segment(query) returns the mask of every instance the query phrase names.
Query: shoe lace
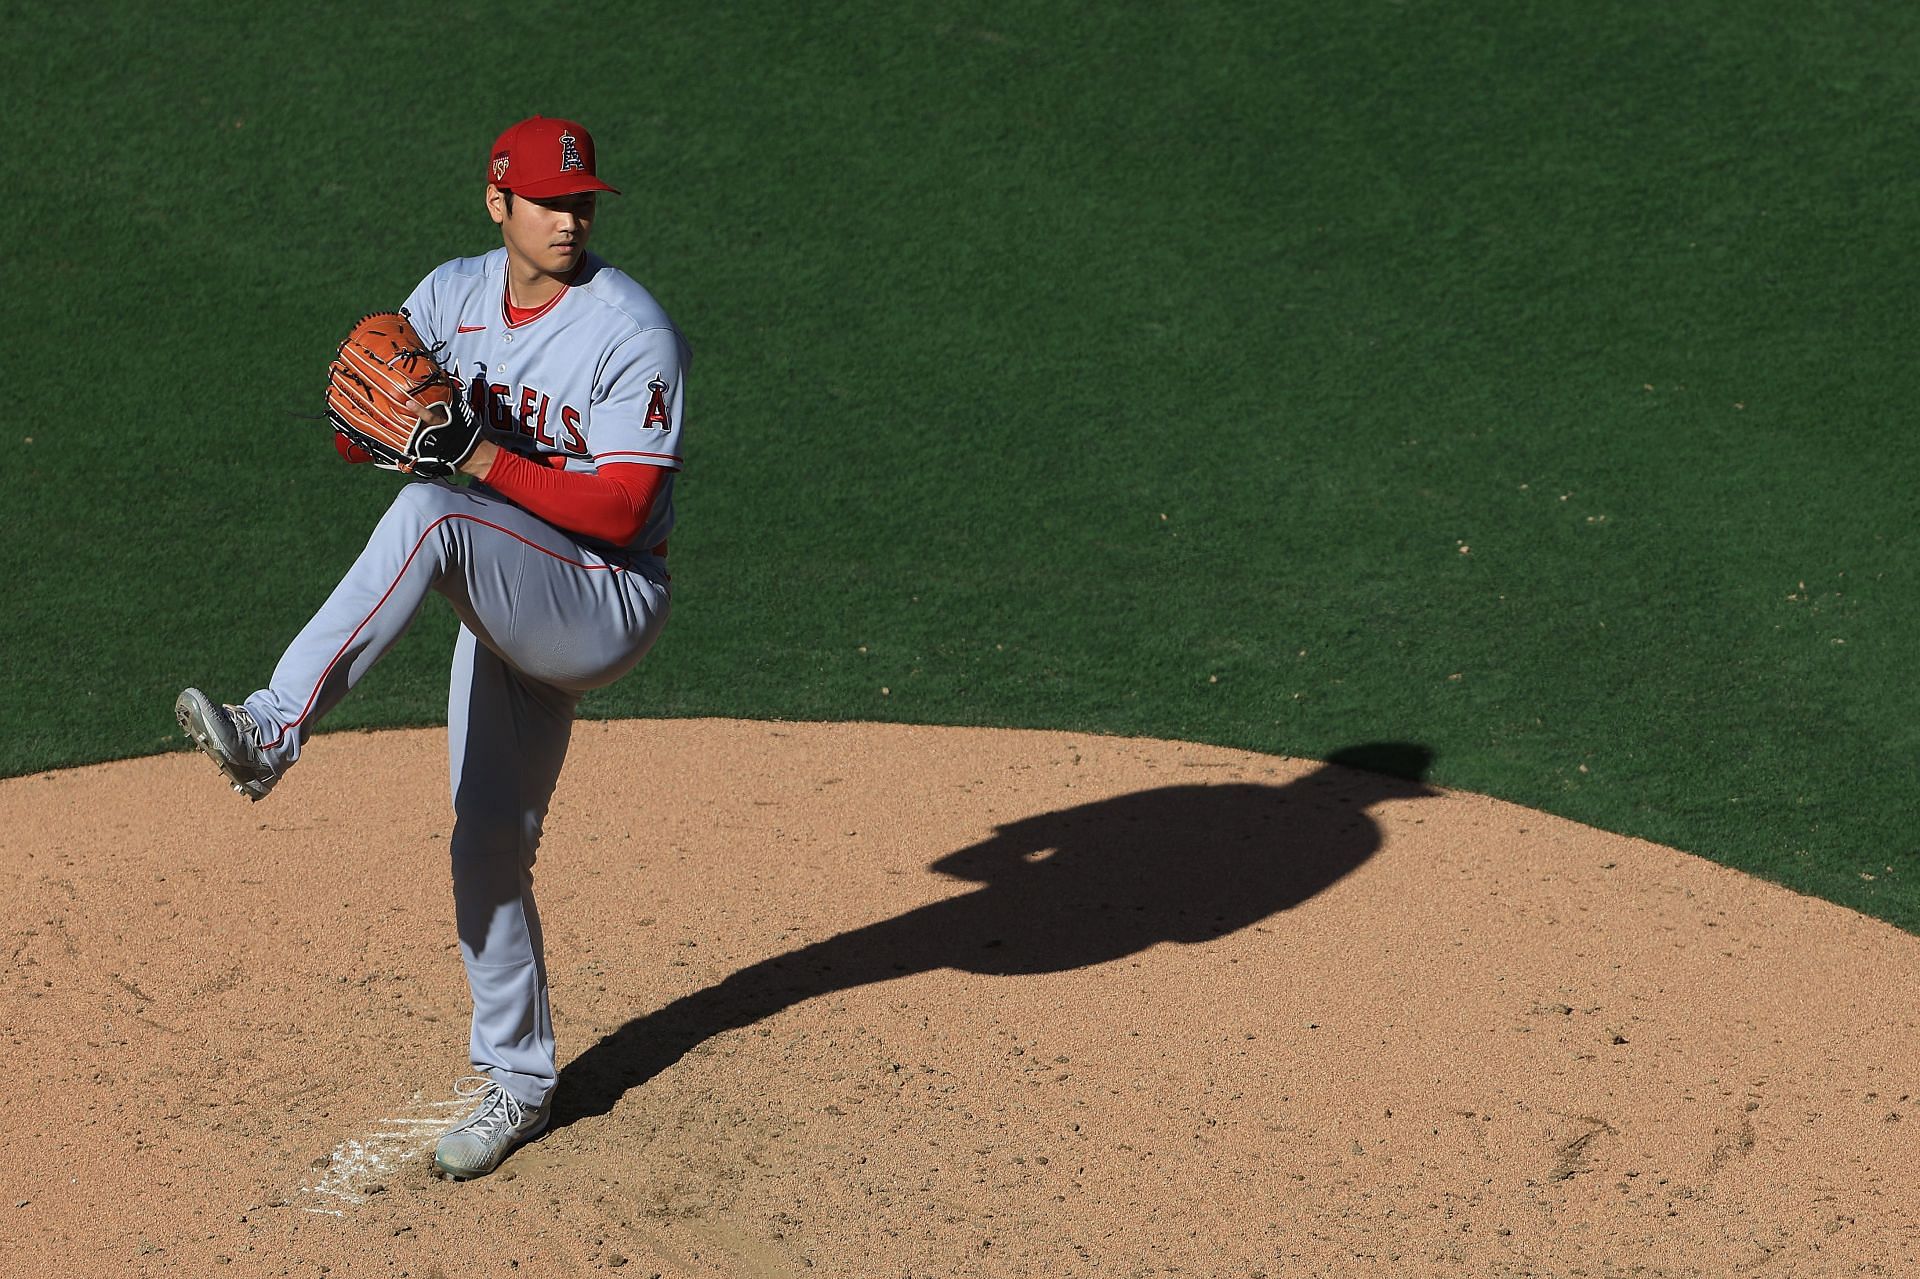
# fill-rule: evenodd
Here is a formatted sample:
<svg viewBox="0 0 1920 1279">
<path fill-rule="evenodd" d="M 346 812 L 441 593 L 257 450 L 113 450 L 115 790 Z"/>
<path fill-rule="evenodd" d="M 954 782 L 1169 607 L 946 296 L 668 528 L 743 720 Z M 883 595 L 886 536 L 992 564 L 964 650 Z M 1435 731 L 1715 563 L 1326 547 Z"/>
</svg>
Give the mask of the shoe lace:
<svg viewBox="0 0 1920 1279">
<path fill-rule="evenodd" d="M 527 1112 L 525 1107 L 510 1093 L 489 1077 L 480 1074 L 459 1079 L 454 1086 L 455 1095 L 467 1099 L 480 1098 L 480 1106 L 463 1126 L 479 1134 L 484 1140 L 491 1141 L 502 1129 L 517 1130 L 523 1123 Z"/>
<path fill-rule="evenodd" d="M 242 706 L 227 705 L 224 708 L 238 729 L 257 746 L 261 740 L 257 723 L 246 708 Z"/>
</svg>

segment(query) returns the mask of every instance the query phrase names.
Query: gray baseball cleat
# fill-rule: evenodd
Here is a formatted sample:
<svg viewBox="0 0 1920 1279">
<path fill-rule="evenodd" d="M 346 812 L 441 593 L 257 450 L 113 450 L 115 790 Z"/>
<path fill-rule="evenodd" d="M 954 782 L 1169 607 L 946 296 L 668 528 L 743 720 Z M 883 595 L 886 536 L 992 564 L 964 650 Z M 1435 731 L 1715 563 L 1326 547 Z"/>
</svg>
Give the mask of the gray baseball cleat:
<svg viewBox="0 0 1920 1279">
<path fill-rule="evenodd" d="M 456 1181 L 476 1178 L 494 1171 L 514 1148 L 537 1137 L 546 1129 L 550 1116 L 550 1105 L 544 1103 L 536 1109 L 525 1105 L 489 1077 L 478 1075 L 461 1079 L 455 1086 L 456 1096 L 480 1098 L 476 1109 L 441 1136 L 435 1148 L 434 1165 L 441 1174 Z"/>
<path fill-rule="evenodd" d="M 178 723 L 195 745 L 214 760 L 235 790 L 255 802 L 266 796 L 278 778 L 260 749 L 259 730 L 254 720 L 243 707 L 217 703 L 196 688 L 187 688 L 177 697 L 174 709 Z"/>
</svg>

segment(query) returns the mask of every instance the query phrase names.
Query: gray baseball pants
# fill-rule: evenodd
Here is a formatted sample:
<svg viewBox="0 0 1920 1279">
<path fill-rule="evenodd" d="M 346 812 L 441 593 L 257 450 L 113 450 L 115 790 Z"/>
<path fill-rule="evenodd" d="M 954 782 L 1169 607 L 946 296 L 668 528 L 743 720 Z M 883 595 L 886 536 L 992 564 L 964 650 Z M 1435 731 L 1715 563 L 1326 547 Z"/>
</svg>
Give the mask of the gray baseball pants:
<svg viewBox="0 0 1920 1279">
<path fill-rule="evenodd" d="M 246 699 L 269 760 L 281 774 L 293 765 L 318 722 L 404 633 L 432 591 L 447 597 L 461 622 L 449 687 L 448 736 L 454 823 L 450 843 L 456 924 L 473 1003 L 471 1063 L 529 1106 L 544 1104 L 558 1077 L 533 870 L 545 815 L 566 753 L 576 706 L 583 692 L 613 682 L 635 665 L 656 639 L 670 612 L 665 568 L 656 558 L 615 562 L 489 491 L 432 481 L 405 484 L 334 592 L 287 649 L 267 686 Z"/>
</svg>

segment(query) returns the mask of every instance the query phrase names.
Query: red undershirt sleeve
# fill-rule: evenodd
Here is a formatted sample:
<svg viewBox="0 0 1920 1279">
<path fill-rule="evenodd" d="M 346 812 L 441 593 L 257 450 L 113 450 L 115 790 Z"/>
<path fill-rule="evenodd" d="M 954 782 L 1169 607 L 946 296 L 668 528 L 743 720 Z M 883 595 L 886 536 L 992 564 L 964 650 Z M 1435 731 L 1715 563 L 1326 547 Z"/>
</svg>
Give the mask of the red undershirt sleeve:
<svg viewBox="0 0 1920 1279">
<path fill-rule="evenodd" d="M 484 482 L 491 488 L 560 529 L 616 545 L 628 544 L 645 525 L 654 501 L 669 472 L 666 468 L 643 464 L 607 464 L 594 473 L 565 471 L 503 449 L 488 469 Z"/>
</svg>

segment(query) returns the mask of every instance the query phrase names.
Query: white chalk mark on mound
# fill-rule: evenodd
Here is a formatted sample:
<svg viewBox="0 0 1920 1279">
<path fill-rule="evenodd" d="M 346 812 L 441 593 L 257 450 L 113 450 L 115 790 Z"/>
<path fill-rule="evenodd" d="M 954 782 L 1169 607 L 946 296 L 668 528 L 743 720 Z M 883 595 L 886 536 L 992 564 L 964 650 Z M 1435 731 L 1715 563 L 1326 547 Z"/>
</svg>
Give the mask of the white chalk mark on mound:
<svg viewBox="0 0 1920 1279">
<path fill-rule="evenodd" d="M 375 1131 L 342 1141 L 296 1194 L 309 1201 L 297 1205 L 307 1212 L 344 1217 L 348 1208 L 367 1202 L 369 1186 L 381 1186 L 400 1166 L 427 1153 L 437 1137 L 452 1121 L 448 1112 L 472 1105 L 471 1099 L 459 1098 L 426 1102 L 417 1092 L 400 1114 L 376 1120 Z"/>
</svg>

